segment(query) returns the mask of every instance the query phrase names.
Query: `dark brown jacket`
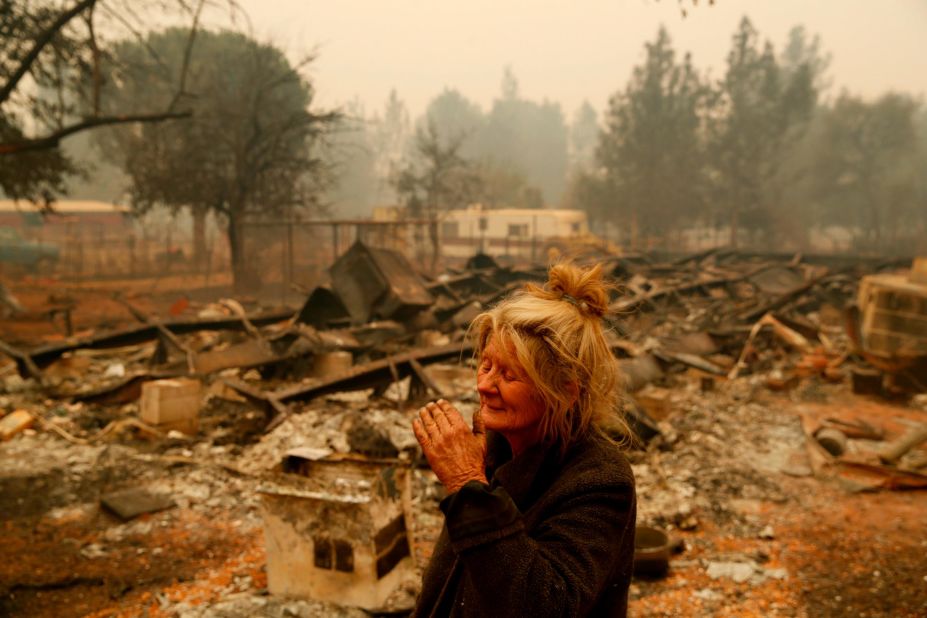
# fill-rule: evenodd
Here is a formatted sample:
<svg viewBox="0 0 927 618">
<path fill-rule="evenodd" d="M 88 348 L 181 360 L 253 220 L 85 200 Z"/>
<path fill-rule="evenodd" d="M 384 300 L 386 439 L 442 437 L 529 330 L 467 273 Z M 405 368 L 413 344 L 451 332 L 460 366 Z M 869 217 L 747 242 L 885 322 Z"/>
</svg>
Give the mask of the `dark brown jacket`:
<svg viewBox="0 0 927 618">
<path fill-rule="evenodd" d="M 423 578 L 423 588 L 413 616 L 468 617 L 626 616 L 628 591 L 631 577 L 636 509 L 634 479 L 628 462 L 617 447 L 600 437 L 589 437 L 572 444 L 562 456 L 560 448 L 536 445 L 513 460 L 506 461 L 507 442 L 500 436 L 490 434 L 489 462 L 502 462 L 486 466 L 490 485 L 472 481 L 440 503 L 446 522 Z"/>
</svg>

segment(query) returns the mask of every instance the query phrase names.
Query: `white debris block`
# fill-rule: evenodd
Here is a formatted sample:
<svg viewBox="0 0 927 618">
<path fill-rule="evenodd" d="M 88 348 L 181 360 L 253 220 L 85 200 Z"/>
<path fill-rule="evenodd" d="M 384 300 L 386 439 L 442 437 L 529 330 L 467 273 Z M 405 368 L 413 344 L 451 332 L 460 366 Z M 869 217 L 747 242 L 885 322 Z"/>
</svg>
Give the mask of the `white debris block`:
<svg viewBox="0 0 927 618">
<path fill-rule="evenodd" d="M 757 585 L 768 579 L 784 579 L 788 577 L 787 570 L 782 568 L 765 568 L 753 562 L 721 561 L 710 561 L 706 570 L 708 576 L 712 579 L 718 579 L 723 578 L 730 579 L 737 583 L 749 582 L 753 585 Z"/>
<path fill-rule="evenodd" d="M 738 583 L 742 583 L 752 578 L 757 571 L 756 565 L 752 563 L 738 562 L 712 562 L 708 565 L 707 572 L 708 576 L 712 579 L 727 578 L 731 579 Z"/>
<path fill-rule="evenodd" d="M 142 421 L 157 426 L 178 429 L 187 433 L 195 433 L 202 396 L 202 385 L 197 379 L 177 378 L 151 381 L 143 384 L 140 402 L 140 416 Z"/>
<path fill-rule="evenodd" d="M 283 469 L 306 477 L 323 491 L 308 491 L 293 487 L 275 486 L 260 489 L 267 557 L 267 588 L 272 595 L 307 599 L 363 608 L 372 612 L 384 610 L 388 601 L 405 582 L 417 579 L 412 551 L 414 541 L 407 523 L 406 505 L 411 502 L 411 480 L 408 468 L 401 461 L 354 459 L 335 456 L 317 458 L 325 452 L 318 449 L 298 449 L 289 452 Z"/>
</svg>

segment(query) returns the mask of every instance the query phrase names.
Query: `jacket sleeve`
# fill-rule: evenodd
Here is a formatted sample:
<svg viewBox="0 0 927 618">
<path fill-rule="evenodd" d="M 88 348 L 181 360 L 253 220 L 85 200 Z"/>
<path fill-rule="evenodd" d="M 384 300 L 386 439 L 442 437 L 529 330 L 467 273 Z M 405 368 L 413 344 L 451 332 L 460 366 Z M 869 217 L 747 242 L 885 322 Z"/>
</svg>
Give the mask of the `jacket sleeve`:
<svg viewBox="0 0 927 618">
<path fill-rule="evenodd" d="M 588 612 L 609 581 L 616 564 L 622 561 L 616 556 L 626 534 L 633 534 L 630 524 L 634 502 L 632 486 L 612 483 L 590 483 L 563 496 L 546 512 L 530 536 L 526 531 L 522 515 L 505 489 L 472 481 L 441 502 L 451 545 L 463 565 L 463 577 L 468 578 L 477 598 L 479 607 L 465 607 L 465 615 L 529 615 L 533 618 L 548 616 L 578 616 Z"/>
</svg>

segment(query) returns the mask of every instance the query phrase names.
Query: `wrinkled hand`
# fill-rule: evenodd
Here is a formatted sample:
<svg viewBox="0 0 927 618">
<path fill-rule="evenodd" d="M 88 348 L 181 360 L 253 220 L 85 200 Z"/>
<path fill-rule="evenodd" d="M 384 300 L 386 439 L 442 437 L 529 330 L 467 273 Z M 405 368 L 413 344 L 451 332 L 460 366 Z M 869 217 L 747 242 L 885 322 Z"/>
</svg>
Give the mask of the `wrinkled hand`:
<svg viewBox="0 0 927 618">
<path fill-rule="evenodd" d="M 467 425 L 459 411 L 446 400 L 442 399 L 436 402 L 431 402 L 419 410 L 420 418 L 413 421 L 413 430 L 432 469 L 449 494 L 458 491 L 463 485 L 472 480 L 487 483 L 484 469 L 486 450 L 485 428 L 478 412 L 474 415 L 472 432 Z"/>
</svg>

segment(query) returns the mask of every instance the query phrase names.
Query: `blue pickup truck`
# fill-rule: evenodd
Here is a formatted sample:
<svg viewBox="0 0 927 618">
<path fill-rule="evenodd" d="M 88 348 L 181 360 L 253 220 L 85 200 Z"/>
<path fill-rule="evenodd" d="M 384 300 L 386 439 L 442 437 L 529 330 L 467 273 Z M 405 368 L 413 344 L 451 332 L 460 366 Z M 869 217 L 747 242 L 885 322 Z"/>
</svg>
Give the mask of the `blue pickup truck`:
<svg viewBox="0 0 927 618">
<path fill-rule="evenodd" d="M 49 269 L 52 265 L 58 261 L 60 254 L 59 248 L 55 245 L 28 240 L 23 238 L 15 228 L 5 227 L 0 227 L 0 265 L 9 265 L 21 267 L 32 271 Z"/>
</svg>

